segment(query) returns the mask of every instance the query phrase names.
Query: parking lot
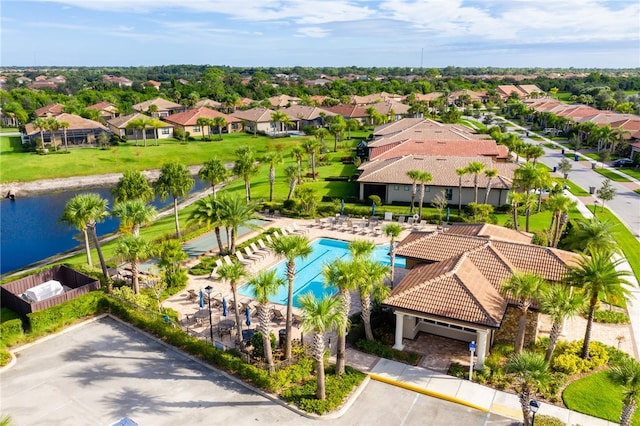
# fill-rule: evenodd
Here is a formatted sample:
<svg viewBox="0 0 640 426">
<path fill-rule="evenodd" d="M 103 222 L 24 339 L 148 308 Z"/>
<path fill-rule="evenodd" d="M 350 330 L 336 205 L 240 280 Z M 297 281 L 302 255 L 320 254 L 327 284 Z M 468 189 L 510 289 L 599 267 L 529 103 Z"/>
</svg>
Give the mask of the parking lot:
<svg viewBox="0 0 640 426">
<path fill-rule="evenodd" d="M 141 425 L 209 425 L 214 424 L 243 425 L 252 423 L 294 425 L 315 423 L 332 424 L 364 424 L 446 425 L 455 424 L 478 425 L 511 425 L 511 420 L 380 383 L 371 381 L 349 410 L 340 418 L 325 420 L 308 419 L 217 371 L 202 364 L 111 318 L 106 317 L 73 329 L 19 351 L 16 364 L 0 373 L 0 402 L 2 415 L 10 415 L 15 425 L 71 424 L 108 425 L 125 416 L 131 417 Z"/>
</svg>

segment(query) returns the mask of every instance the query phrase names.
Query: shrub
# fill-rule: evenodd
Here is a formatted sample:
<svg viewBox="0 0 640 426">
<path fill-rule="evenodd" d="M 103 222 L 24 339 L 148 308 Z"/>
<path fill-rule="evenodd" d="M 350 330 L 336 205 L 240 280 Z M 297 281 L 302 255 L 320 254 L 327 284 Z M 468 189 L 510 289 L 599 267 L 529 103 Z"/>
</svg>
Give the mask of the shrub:
<svg viewBox="0 0 640 426">
<path fill-rule="evenodd" d="M 382 202 L 380 197 L 377 195 L 370 195 L 368 198 L 369 201 L 376 204 L 376 206 L 382 206 Z"/>
<path fill-rule="evenodd" d="M 407 363 L 411 365 L 416 365 L 420 358 L 420 355 L 414 353 L 401 351 L 391 348 L 376 340 L 372 341 L 362 339 L 356 342 L 356 347 L 360 350 L 366 353 L 377 355 L 381 357 Z"/>
<path fill-rule="evenodd" d="M 79 319 L 98 313 L 100 309 L 99 303 L 103 296 L 103 293 L 99 291 L 93 291 L 77 298 L 47 309 L 27 314 L 31 329 L 31 334 L 36 335 L 58 330 L 69 324 L 74 322 Z"/>
<path fill-rule="evenodd" d="M 264 351 L 263 338 L 262 333 L 258 331 L 258 332 L 254 333 L 251 339 L 251 344 L 253 347 L 252 355 L 255 357 L 262 358 L 264 355 Z M 270 333 L 270 340 L 271 344 L 272 352 L 276 350 L 276 336 L 272 333 Z"/>
<path fill-rule="evenodd" d="M 551 416 L 545 415 L 537 415 L 535 419 L 535 424 L 538 426 L 565 426 L 565 422 L 557 418 Z"/>
<path fill-rule="evenodd" d="M 286 199 L 288 200 L 284 200 L 282 204 L 283 209 L 288 210 L 295 210 L 296 206 L 297 203 L 295 199 Z"/>
<path fill-rule="evenodd" d="M 454 376 L 454 377 L 463 378 L 468 376 L 469 367 L 468 366 L 466 367 L 461 364 L 457 362 L 453 362 L 449 367 L 448 372 L 448 374 Z"/>
<path fill-rule="evenodd" d="M 551 364 L 552 370 L 569 375 L 590 371 L 607 363 L 609 359 L 606 345 L 599 342 L 591 342 L 589 346 L 589 359 L 583 359 L 580 357 L 582 346 L 582 340 L 569 343 L 565 348 L 556 347 L 557 355 L 552 359 Z"/>
<path fill-rule="evenodd" d="M 18 318 L 5 321 L 0 325 L 0 342 L 2 345 L 11 346 L 15 344 L 21 340 L 24 334 L 23 329 L 22 320 Z"/>
<path fill-rule="evenodd" d="M 597 310 L 594 314 L 594 321 L 602 323 L 621 324 L 629 323 L 630 321 L 628 315 L 622 312 L 607 310 Z"/>
</svg>

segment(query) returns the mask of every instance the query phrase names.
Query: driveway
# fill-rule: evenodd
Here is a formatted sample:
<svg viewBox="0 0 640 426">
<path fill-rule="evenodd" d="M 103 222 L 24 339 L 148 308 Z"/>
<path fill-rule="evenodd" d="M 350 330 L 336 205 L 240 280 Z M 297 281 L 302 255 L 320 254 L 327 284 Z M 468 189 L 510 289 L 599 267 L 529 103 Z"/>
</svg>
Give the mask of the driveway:
<svg viewBox="0 0 640 426">
<path fill-rule="evenodd" d="M 319 424 L 317 420 L 309 419 L 250 389 L 233 379 L 192 359 L 113 319 L 107 317 L 72 329 L 19 351 L 16 364 L 0 373 L 0 401 L 3 415 L 10 415 L 15 425 L 71 424 L 108 425 L 128 415 L 142 425 L 199 425 L 224 424 L 228 425 L 263 424 Z M 319 422 L 323 424 L 338 425 L 402 424 L 409 425 L 504 425 L 515 424 L 513 420 L 436 399 L 381 383 L 371 381 L 347 412 L 340 418 Z"/>
</svg>

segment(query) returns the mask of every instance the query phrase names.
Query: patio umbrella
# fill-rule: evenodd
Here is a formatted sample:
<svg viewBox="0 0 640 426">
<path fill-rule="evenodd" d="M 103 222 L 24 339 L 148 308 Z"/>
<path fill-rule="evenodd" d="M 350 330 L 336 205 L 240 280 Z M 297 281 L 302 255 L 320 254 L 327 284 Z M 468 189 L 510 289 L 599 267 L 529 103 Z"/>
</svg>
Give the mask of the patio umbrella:
<svg viewBox="0 0 640 426">
<path fill-rule="evenodd" d="M 227 306 L 226 298 L 223 298 L 222 303 L 222 314 L 225 318 L 228 315 Z"/>
<path fill-rule="evenodd" d="M 344 214 L 344 210 L 345 206 L 344 199 L 341 199 L 340 209 L 340 213 L 343 214 Z"/>
<path fill-rule="evenodd" d="M 245 323 L 249 328 L 251 325 L 250 311 L 249 307 L 246 307 L 245 310 L 245 316 L 246 318 Z"/>
<path fill-rule="evenodd" d="M 446 212 L 446 222 L 448 222 L 450 218 L 450 208 L 447 207 Z"/>
<path fill-rule="evenodd" d="M 204 294 L 202 290 L 202 288 L 199 292 L 199 305 L 200 309 L 204 308 Z"/>
<path fill-rule="evenodd" d="M 371 216 L 374 216 L 375 214 L 376 206 L 375 202 L 373 202 L 371 208 Z"/>
</svg>

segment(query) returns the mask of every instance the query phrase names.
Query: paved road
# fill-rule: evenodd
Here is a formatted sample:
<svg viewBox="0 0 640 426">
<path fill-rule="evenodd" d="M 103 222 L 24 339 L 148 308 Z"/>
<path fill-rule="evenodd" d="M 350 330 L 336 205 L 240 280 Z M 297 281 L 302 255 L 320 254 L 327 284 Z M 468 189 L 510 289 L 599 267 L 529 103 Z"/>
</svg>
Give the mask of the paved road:
<svg viewBox="0 0 640 426">
<path fill-rule="evenodd" d="M 634 193 L 631 188 L 623 183 L 612 181 L 612 185 L 618 191 L 614 199 L 606 203 L 606 207 L 614 213 L 631 231 L 636 237 L 640 239 L 640 194 Z M 592 170 L 591 161 L 587 163 L 584 157 L 580 162 L 572 162 L 573 168 L 569 175 L 569 180 L 588 191 L 590 187 L 600 188 L 606 178 L 600 174 Z M 552 168 L 558 165 L 563 156 L 560 150 L 549 149 L 540 144 L 545 151 L 545 154 L 539 161 Z M 537 144 L 538 142 L 529 138 L 524 137 L 525 142 Z M 523 129 L 523 128 L 508 121 L 512 127 Z M 597 163 L 600 168 L 602 163 Z M 548 143 L 553 141 L 547 139 Z M 597 199 L 593 197 L 593 202 Z"/>
<path fill-rule="evenodd" d="M 291 425 L 318 424 L 318 420 L 306 418 L 219 372 L 197 362 L 111 318 L 103 318 L 65 332 L 20 351 L 15 365 L 0 373 L 0 403 L 3 415 L 10 415 L 15 425 L 69 424 L 108 425 L 128 415 L 142 425 L 188 425 L 213 424 L 240 425 L 261 423 Z M 371 381 L 347 412 L 340 418 L 322 421 L 322 424 L 341 425 L 401 424 L 406 425 L 511 425 L 517 423 L 507 418 L 432 398 L 378 382 Z"/>
</svg>

